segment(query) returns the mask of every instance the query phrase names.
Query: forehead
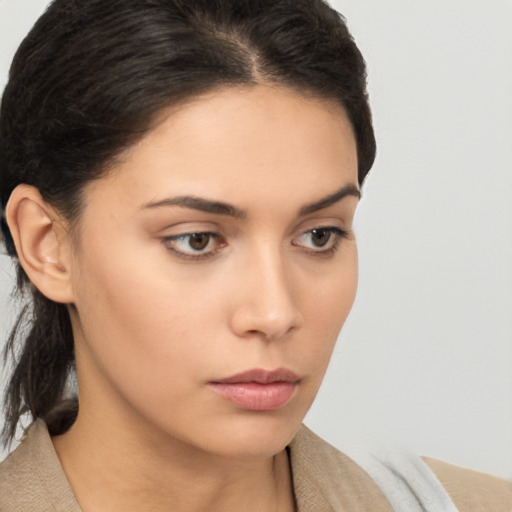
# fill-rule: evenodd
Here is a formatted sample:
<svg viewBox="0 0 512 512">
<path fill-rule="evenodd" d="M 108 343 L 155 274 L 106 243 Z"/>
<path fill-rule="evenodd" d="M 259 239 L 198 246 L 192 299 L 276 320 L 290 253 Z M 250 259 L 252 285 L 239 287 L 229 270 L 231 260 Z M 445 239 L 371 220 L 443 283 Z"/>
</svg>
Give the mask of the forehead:
<svg viewBox="0 0 512 512">
<path fill-rule="evenodd" d="M 355 139 L 350 123 L 343 109 L 337 103 L 303 96 L 285 87 L 256 86 L 251 88 L 227 88 L 201 96 L 187 103 L 162 112 L 154 128 L 126 152 L 106 179 L 93 183 L 92 188 L 110 187 L 110 192 L 133 205 L 154 201 L 169 194 L 193 194 L 214 197 L 236 203 L 259 199 L 269 204 L 285 194 L 307 203 L 315 195 L 322 196 L 347 183 L 357 184 L 357 155 Z"/>
</svg>

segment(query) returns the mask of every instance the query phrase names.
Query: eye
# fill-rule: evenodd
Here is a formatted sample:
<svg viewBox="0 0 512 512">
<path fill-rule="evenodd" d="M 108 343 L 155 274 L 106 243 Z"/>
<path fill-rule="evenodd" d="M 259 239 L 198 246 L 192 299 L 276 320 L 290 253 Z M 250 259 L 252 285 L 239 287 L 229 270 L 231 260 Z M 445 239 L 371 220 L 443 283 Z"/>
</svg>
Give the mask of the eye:
<svg viewBox="0 0 512 512">
<path fill-rule="evenodd" d="M 310 252 L 320 254 L 327 254 L 332 253 L 336 250 L 341 239 L 347 238 L 348 234 L 346 231 L 336 227 L 319 227 L 306 232 L 293 240 L 292 244 L 303 248 Z"/>
<path fill-rule="evenodd" d="M 163 242 L 166 248 L 180 256 L 186 258 L 205 258 L 214 256 L 219 249 L 226 245 L 222 240 L 219 235 L 209 232 L 199 232 L 195 233 L 185 233 L 165 238 Z"/>
</svg>

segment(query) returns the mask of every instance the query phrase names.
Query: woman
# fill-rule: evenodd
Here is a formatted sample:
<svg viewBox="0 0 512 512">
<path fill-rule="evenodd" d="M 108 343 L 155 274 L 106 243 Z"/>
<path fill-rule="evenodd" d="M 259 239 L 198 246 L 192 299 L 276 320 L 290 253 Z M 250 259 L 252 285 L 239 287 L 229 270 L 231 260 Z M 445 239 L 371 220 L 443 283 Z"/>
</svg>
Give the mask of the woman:
<svg viewBox="0 0 512 512">
<path fill-rule="evenodd" d="M 4 462 L 0 471 L 0 510 L 370 510 L 396 510 L 405 503 L 409 510 L 455 510 L 453 503 L 424 463 L 416 460 L 417 475 L 404 474 L 411 484 L 398 494 L 379 486 L 357 465 L 300 425 L 318 390 L 338 334 L 352 304 L 357 282 L 357 253 L 351 225 L 362 184 L 375 158 L 375 144 L 366 92 L 364 61 L 340 17 L 321 1 L 134 0 L 56 0 L 38 22 L 15 56 L 1 110 L 2 192 L 6 246 L 19 263 L 19 283 L 32 293 L 33 319 L 26 336 L 18 323 L 8 347 L 23 346 L 8 389 L 5 440 L 12 440 L 21 415 L 27 411 L 35 421 L 21 446 Z M 489 477 L 473 477 L 492 490 L 459 497 L 475 509 L 493 498 L 497 508 L 509 506 L 506 485 Z M 432 463 L 444 481 L 469 483 L 472 476 Z M 79 400 L 68 393 L 75 372 Z"/>
</svg>

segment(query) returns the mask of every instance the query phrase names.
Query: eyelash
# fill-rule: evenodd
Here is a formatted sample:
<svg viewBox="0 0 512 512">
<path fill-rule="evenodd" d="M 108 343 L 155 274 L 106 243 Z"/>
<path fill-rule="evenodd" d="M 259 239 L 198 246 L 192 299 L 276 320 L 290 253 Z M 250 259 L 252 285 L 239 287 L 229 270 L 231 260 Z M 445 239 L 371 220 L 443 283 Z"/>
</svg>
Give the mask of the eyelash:
<svg viewBox="0 0 512 512">
<path fill-rule="evenodd" d="M 197 252 L 196 254 L 184 252 L 173 247 L 172 244 L 176 244 L 176 242 L 182 241 L 188 238 L 189 244 L 192 236 L 208 236 L 209 238 L 207 247 L 212 240 L 218 240 L 222 238 L 218 234 L 211 232 L 193 232 L 191 233 L 186 233 L 164 238 L 162 241 L 165 247 L 182 259 L 191 260 L 204 260 L 212 258 L 227 244 L 224 242 L 219 245 L 214 249 L 207 252 Z"/>
<path fill-rule="evenodd" d="M 175 254 L 182 259 L 199 261 L 214 258 L 219 251 L 228 244 L 217 233 L 211 232 L 192 232 L 172 236 L 162 239 L 162 243 L 167 249 Z M 312 248 L 302 247 L 302 250 L 311 256 L 316 257 L 327 258 L 335 254 L 338 251 L 341 240 L 349 238 L 349 232 L 343 229 L 332 226 L 320 226 L 307 231 L 303 233 L 292 241 L 292 245 L 301 248 L 300 244 L 294 243 L 294 240 L 308 235 L 312 235 L 315 231 L 319 231 L 328 233 L 329 237 L 325 245 L 330 245 L 328 249 L 324 249 L 321 245 L 316 249 Z M 193 251 L 189 253 L 177 249 L 172 245 L 180 241 L 186 241 L 190 244 L 191 237 L 204 236 L 209 237 L 206 247 L 208 247 L 213 240 L 219 242 L 214 249 L 206 252 Z"/>
<path fill-rule="evenodd" d="M 327 258 L 335 254 L 338 250 L 340 246 L 340 242 L 344 239 L 349 238 L 349 232 L 340 228 L 332 226 L 320 226 L 307 231 L 298 237 L 297 238 L 312 234 L 316 231 L 329 233 L 329 237 L 325 245 L 330 245 L 329 249 L 323 249 L 324 246 L 320 246 L 316 249 L 310 248 L 303 248 L 304 251 L 310 255 L 316 257 Z"/>
</svg>

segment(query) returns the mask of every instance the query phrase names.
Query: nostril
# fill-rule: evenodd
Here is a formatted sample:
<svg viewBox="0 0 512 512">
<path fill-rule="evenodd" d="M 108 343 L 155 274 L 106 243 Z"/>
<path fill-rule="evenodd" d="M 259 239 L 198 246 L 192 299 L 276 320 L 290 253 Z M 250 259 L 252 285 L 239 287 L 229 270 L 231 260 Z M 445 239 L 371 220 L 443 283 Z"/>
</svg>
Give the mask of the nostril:
<svg viewBox="0 0 512 512">
<path fill-rule="evenodd" d="M 244 333 L 240 333 L 243 337 L 250 338 L 259 338 L 268 341 L 272 341 L 282 339 L 289 336 L 293 332 L 298 329 L 300 322 L 293 323 L 288 321 L 287 323 L 261 325 L 261 328 L 247 329 Z"/>
</svg>

